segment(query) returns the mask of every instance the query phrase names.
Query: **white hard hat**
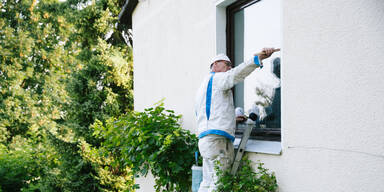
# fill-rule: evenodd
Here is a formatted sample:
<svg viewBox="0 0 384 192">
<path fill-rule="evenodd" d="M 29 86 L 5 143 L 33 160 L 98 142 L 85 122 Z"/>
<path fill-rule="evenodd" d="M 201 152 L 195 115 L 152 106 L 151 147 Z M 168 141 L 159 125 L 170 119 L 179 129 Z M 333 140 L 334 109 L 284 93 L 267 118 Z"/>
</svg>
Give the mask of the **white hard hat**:
<svg viewBox="0 0 384 192">
<path fill-rule="evenodd" d="M 227 55 L 226 55 L 222 53 L 221 53 L 217 55 L 212 59 L 212 60 L 210 64 L 212 64 L 217 61 L 223 60 L 226 61 L 231 62 Z"/>
</svg>

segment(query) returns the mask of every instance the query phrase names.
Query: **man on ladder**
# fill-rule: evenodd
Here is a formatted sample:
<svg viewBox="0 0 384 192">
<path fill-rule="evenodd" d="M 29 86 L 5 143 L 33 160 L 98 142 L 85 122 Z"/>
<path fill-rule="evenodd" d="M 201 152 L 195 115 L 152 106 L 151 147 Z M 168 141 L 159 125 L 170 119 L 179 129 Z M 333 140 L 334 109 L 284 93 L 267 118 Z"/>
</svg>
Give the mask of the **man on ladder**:
<svg viewBox="0 0 384 192">
<path fill-rule="evenodd" d="M 211 72 L 202 83 L 199 89 L 196 97 L 195 106 L 197 120 L 199 143 L 199 151 L 203 158 L 203 180 L 200 185 L 199 192 L 210 192 L 216 189 L 215 183 L 217 182 L 217 177 L 215 173 L 214 166 L 217 160 L 220 164 L 220 168 L 223 170 L 229 169 L 234 159 L 234 151 L 233 142 L 235 139 L 235 109 L 234 109 L 232 92 L 231 88 L 236 84 L 242 81 L 253 71 L 257 68 L 262 68 L 262 60 L 271 56 L 273 52 L 279 51 L 279 49 L 269 48 L 265 48 L 259 53 L 255 54 L 253 58 L 233 68 L 230 60 L 226 55 L 222 54 L 217 55 L 211 62 Z"/>
</svg>

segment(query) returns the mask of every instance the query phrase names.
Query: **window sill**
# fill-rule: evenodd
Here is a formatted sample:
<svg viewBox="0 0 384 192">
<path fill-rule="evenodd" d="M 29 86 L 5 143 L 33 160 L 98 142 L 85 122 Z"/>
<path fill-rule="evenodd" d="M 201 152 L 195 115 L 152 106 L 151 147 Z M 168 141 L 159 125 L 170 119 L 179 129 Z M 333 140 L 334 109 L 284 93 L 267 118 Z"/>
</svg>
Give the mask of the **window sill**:
<svg viewBox="0 0 384 192">
<path fill-rule="evenodd" d="M 266 141 L 249 139 L 246 145 L 245 151 L 248 152 L 253 152 L 266 154 L 281 155 L 282 148 L 281 147 L 281 142 L 273 141 Z M 236 138 L 234 142 L 234 145 L 235 149 L 238 148 L 241 139 L 240 138 Z"/>
</svg>

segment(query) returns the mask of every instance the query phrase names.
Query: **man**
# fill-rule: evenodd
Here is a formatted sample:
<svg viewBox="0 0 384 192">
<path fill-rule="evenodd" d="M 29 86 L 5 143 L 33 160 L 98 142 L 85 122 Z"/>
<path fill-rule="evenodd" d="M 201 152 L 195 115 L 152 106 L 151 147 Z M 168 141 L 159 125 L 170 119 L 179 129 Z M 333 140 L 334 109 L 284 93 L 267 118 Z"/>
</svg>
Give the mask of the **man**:
<svg viewBox="0 0 384 192">
<path fill-rule="evenodd" d="M 232 65 L 230 60 L 226 55 L 222 54 L 217 55 L 211 62 L 211 73 L 203 82 L 200 87 L 197 94 L 195 106 L 197 120 L 199 143 L 199 151 L 203 158 L 203 180 L 200 185 L 199 192 L 210 192 L 216 189 L 215 184 L 218 180 L 214 170 L 215 162 L 218 161 L 222 170 L 230 168 L 234 158 L 234 149 L 233 145 L 235 128 L 235 112 L 231 87 L 242 81 L 253 71 L 257 68 L 262 68 L 262 60 L 271 56 L 273 52 L 278 51 L 280 49 L 264 48 L 261 53 L 255 54 L 253 58 L 232 69 Z"/>
</svg>

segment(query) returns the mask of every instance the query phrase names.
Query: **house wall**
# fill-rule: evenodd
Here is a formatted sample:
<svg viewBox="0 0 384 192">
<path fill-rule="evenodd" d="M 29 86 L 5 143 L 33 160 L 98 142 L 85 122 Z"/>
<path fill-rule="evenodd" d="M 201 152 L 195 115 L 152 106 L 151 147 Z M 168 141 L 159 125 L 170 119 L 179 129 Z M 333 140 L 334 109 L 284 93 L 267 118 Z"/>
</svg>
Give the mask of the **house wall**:
<svg viewBox="0 0 384 192">
<path fill-rule="evenodd" d="M 139 2 L 134 11 L 132 19 L 133 23 L 133 35 L 134 47 L 133 51 L 134 61 L 134 106 L 135 110 L 139 111 L 152 106 L 157 102 L 164 99 L 165 107 L 183 115 L 183 127 L 195 133 L 195 127 L 194 110 L 193 108 L 196 91 L 202 78 L 209 73 L 209 65 L 208 61 L 216 54 L 215 45 L 215 20 L 216 16 L 215 11 L 215 4 L 213 1 L 201 0 L 195 0 L 191 1 L 183 0 L 145 0 Z M 136 191 L 148 192 L 154 191 L 153 187 L 154 183 L 152 176 L 150 175 L 146 178 L 141 178 L 136 181 L 140 184 L 141 189 Z"/>
<path fill-rule="evenodd" d="M 282 155 L 274 155 L 250 153 L 250 158 L 255 161 L 261 160 L 265 166 L 276 173 L 281 192 L 323 191 L 358 191 L 383 192 L 384 164 L 384 88 L 383 82 L 384 64 L 384 2 L 380 0 L 346 0 L 330 1 L 308 0 L 304 1 L 294 0 L 283 0 L 282 12 L 283 17 L 282 78 Z M 165 106 L 183 115 L 183 127 L 195 132 L 195 122 L 193 110 L 195 93 L 202 79 L 208 72 L 210 58 L 216 54 L 217 50 L 223 50 L 223 44 L 215 39 L 222 39 L 223 27 L 217 26 L 216 18 L 223 14 L 215 8 L 218 1 L 196 0 L 144 0 L 139 2 L 133 14 L 134 58 L 134 88 L 135 110 L 140 111 L 164 98 Z M 137 180 L 142 189 L 137 191 L 153 191 L 153 180 L 149 177 Z M 224 22 L 219 17 L 218 22 Z"/>
<path fill-rule="evenodd" d="M 194 130 L 194 115 L 193 106 L 195 94 L 201 80 L 205 75 L 209 73 L 209 65 L 207 61 L 216 54 L 215 47 L 215 9 L 213 1 L 209 4 L 206 0 L 182 1 L 166 0 L 158 1 L 150 0 L 140 1 L 133 14 L 134 55 L 135 83 L 134 81 L 135 101 L 134 106 L 136 110 L 141 110 L 163 99 L 166 107 L 176 110 L 176 112 L 184 116 L 183 121 L 185 129 Z"/>
<path fill-rule="evenodd" d="M 282 82 L 283 154 L 281 158 L 270 163 L 267 156 L 255 155 L 254 159 L 261 158 L 270 168 L 275 164 L 279 164 L 280 173 L 277 171 L 282 191 L 365 191 L 380 192 L 384 191 L 383 181 L 384 175 L 384 120 L 382 116 L 384 112 L 384 90 L 383 81 L 384 65 L 380 64 L 384 59 L 384 2 L 380 0 L 343 0 L 335 1 L 327 0 L 323 1 L 313 0 L 302 1 L 296 0 L 283 1 L 283 46 Z"/>
</svg>

